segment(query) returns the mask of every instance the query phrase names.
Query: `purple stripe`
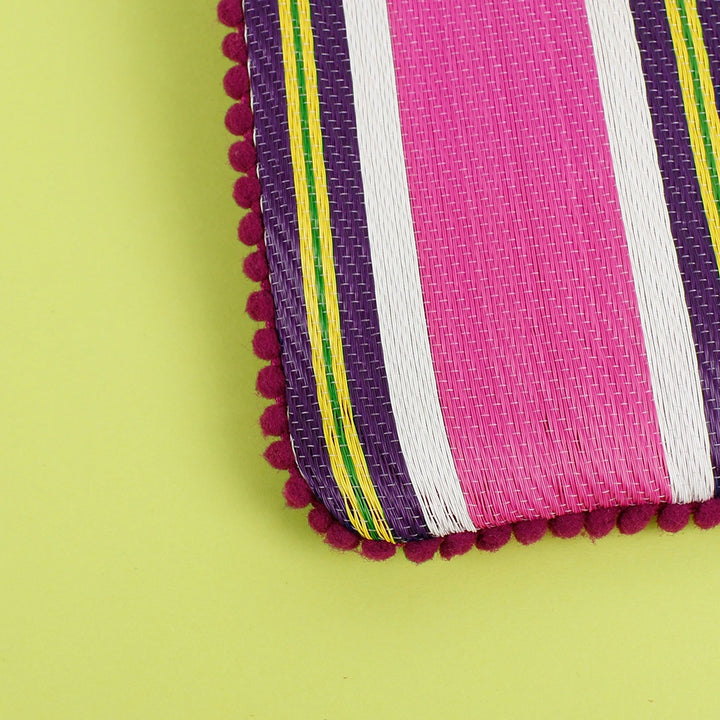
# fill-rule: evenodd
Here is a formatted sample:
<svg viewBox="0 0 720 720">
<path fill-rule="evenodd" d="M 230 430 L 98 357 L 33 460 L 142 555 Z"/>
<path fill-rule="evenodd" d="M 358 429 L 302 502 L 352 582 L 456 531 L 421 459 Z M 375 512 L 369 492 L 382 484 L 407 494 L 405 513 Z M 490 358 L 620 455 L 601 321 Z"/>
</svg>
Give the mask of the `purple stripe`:
<svg viewBox="0 0 720 720">
<path fill-rule="evenodd" d="M 698 0 L 697 8 L 702 27 L 704 40 L 709 59 L 712 79 L 715 92 L 716 105 L 720 108 L 720 5 L 717 0 Z"/>
<path fill-rule="evenodd" d="M 372 479 L 395 537 L 404 540 L 430 536 L 402 454 L 392 410 L 381 342 L 364 202 L 349 53 L 342 2 L 338 0 L 310 0 L 319 88 L 321 118 L 338 284 L 338 296 L 347 376 L 358 432 Z"/>
<path fill-rule="evenodd" d="M 286 104 L 279 17 L 275 0 L 245 0 L 245 12 L 259 177 L 262 187 L 262 206 L 271 284 L 276 307 L 276 325 L 282 348 L 282 361 L 287 383 L 287 400 L 291 435 L 299 469 L 314 492 L 335 516 L 351 528 L 341 494 L 333 476 L 325 443 L 314 375 L 312 371 L 311 357 L 303 290 L 297 219 Z"/>
<path fill-rule="evenodd" d="M 668 208 L 693 331 L 698 359 L 717 495 L 720 489 L 720 279 L 694 163 L 671 35 L 663 3 L 656 0 L 631 0 L 637 38 L 641 53 L 644 74 Z M 719 49 L 716 41 L 713 50 Z"/>
<path fill-rule="evenodd" d="M 312 9 L 317 15 L 315 38 L 326 166 L 336 258 L 339 301 L 348 382 L 358 431 L 371 475 L 393 536 L 401 541 L 430 536 L 403 460 L 392 415 L 381 347 L 363 201 L 347 45 L 340 9 L 317 6 Z M 299 468 L 313 490 L 333 514 L 350 527 L 342 498 L 333 475 L 324 438 L 311 357 L 302 279 L 296 204 L 289 138 L 280 27 L 276 0 L 246 0 L 245 11 L 255 124 L 255 136 L 271 284 L 276 306 L 276 324 L 282 347 L 282 360 L 287 382 L 287 398 L 291 435 Z"/>
</svg>

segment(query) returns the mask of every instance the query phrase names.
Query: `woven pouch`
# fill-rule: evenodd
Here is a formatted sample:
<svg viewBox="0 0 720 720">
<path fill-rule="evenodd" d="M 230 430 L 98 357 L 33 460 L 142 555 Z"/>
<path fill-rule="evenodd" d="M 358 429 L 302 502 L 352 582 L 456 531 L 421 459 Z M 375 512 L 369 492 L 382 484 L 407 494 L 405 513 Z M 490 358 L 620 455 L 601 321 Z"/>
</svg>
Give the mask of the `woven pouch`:
<svg viewBox="0 0 720 720">
<path fill-rule="evenodd" d="M 265 324 L 254 337 L 255 352 L 269 363 L 258 376 L 258 390 L 274 402 L 260 419 L 265 434 L 278 436 L 265 455 L 274 466 L 290 472 L 284 494 L 290 506 L 311 507 L 309 521 L 332 545 L 378 559 L 392 556 L 399 545 L 413 561 L 502 546 L 513 535 L 525 545 L 550 532 L 562 537 L 640 531 L 656 514 L 661 528 L 676 532 L 693 519 L 707 529 L 720 521 L 720 232 L 720 7 L 712 0 L 248 0 L 221 0 L 218 17 L 233 29 L 222 46 L 234 64 L 225 77 L 226 92 L 235 100 L 225 124 L 237 137 L 229 161 L 239 173 L 233 196 L 243 209 L 239 238 L 256 249 L 245 259 L 246 274 L 261 286 L 248 300 L 249 315 Z"/>
</svg>

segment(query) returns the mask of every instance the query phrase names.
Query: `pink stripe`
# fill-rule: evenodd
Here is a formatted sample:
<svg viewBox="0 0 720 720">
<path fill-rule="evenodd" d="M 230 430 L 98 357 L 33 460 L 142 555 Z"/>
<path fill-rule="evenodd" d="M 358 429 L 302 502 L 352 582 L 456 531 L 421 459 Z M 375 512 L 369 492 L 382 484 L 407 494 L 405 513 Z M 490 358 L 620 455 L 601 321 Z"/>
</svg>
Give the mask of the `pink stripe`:
<svg viewBox="0 0 720 720">
<path fill-rule="evenodd" d="M 434 364 L 447 431 L 471 518 L 480 527 L 607 506 L 670 500 L 670 488 L 650 379 L 585 8 L 582 0 L 535 0 L 530 3 L 457 0 L 423 3 L 412 0 L 388 0 L 410 194 Z"/>
</svg>

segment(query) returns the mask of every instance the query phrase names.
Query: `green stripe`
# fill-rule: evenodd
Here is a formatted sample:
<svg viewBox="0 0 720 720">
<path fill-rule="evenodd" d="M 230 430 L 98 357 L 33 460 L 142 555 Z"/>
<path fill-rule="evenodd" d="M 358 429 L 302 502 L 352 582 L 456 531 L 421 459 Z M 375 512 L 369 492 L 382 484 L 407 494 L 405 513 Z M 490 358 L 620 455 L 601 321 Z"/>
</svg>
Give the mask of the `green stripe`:
<svg viewBox="0 0 720 720">
<path fill-rule="evenodd" d="M 305 159 L 304 166 L 308 188 L 314 256 L 314 264 L 317 287 L 322 340 L 322 350 L 333 416 L 343 461 L 348 473 L 361 515 L 365 521 L 370 535 L 375 539 L 380 539 L 365 497 L 359 485 L 356 469 L 348 447 L 343 425 L 335 378 L 332 369 L 332 351 L 329 339 L 327 317 L 327 304 L 321 258 L 320 235 L 314 172 L 312 168 L 312 149 L 310 137 L 304 62 L 303 58 L 299 16 L 297 4 L 294 0 L 291 5 L 295 54 L 298 78 L 302 139 Z"/>
<path fill-rule="evenodd" d="M 708 164 L 715 203 L 720 212 L 720 179 L 710 137 L 710 130 L 707 118 L 707 113 L 700 78 L 700 73 L 697 58 L 687 14 L 685 0 L 678 0 L 684 40 L 689 55 L 695 100 L 700 120 L 703 143 Z"/>
</svg>

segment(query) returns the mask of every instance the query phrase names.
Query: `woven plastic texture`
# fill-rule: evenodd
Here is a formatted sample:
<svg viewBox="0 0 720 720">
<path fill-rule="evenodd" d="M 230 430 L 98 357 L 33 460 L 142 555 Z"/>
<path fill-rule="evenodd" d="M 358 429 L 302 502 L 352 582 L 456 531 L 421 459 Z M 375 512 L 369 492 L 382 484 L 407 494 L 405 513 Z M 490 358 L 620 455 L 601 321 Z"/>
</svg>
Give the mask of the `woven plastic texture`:
<svg viewBox="0 0 720 720">
<path fill-rule="evenodd" d="M 310 507 L 309 522 L 332 546 L 385 560 L 401 545 L 411 561 L 458 555 L 474 547 L 494 552 L 512 538 L 529 545 L 549 531 L 560 537 L 638 532 L 654 517 L 670 533 L 684 528 L 691 516 L 706 529 L 720 523 L 720 357 L 718 303 L 720 296 L 720 16 L 712 0 L 505 0 L 426 3 L 414 0 L 221 0 L 218 18 L 232 29 L 222 48 L 234 64 L 225 77 L 225 90 L 235 101 L 225 119 L 236 138 L 228 158 L 239 174 L 233 196 L 244 209 L 238 237 L 256 249 L 245 260 L 246 274 L 261 285 L 248 301 L 248 313 L 260 323 L 253 349 L 268 365 L 258 376 L 258 391 L 273 401 L 260 419 L 264 433 L 277 437 L 265 454 L 273 466 L 290 472 L 284 493 L 291 507 Z"/>
</svg>

